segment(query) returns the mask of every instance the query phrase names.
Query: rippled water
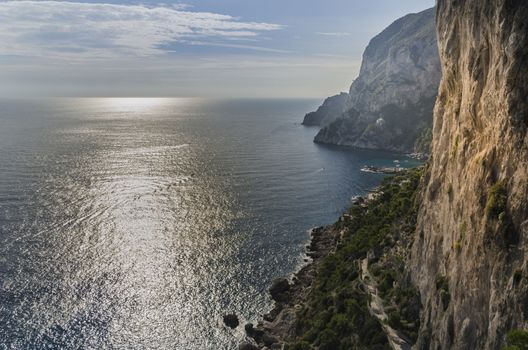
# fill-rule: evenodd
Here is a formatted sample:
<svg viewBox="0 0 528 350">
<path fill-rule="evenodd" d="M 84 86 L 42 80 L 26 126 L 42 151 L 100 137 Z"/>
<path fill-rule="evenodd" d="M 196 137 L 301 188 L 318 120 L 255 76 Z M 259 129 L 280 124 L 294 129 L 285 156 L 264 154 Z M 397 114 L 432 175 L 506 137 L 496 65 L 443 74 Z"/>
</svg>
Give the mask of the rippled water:
<svg viewBox="0 0 528 350">
<path fill-rule="evenodd" d="M 292 272 L 300 262 L 310 227 L 333 222 L 350 201 L 350 197 L 378 184 L 381 176 L 358 172 L 362 164 L 390 164 L 395 155 L 330 148 L 312 144 L 315 129 L 302 127 L 298 123 L 304 113 L 314 108 L 318 101 L 300 100 L 217 101 L 194 99 L 65 99 L 30 101 L 0 101 L 0 349 L 232 349 L 244 332 L 227 330 L 222 323 L 222 314 L 235 311 L 244 322 L 254 320 L 271 306 L 266 291 L 272 279 Z"/>
</svg>

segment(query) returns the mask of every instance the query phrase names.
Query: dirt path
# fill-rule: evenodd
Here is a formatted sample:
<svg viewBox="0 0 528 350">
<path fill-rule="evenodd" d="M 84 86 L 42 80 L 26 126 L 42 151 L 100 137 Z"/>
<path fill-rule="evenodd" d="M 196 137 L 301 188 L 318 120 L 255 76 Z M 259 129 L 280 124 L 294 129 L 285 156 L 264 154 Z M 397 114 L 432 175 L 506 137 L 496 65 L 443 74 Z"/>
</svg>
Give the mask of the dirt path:
<svg viewBox="0 0 528 350">
<path fill-rule="evenodd" d="M 371 298 L 371 301 L 369 305 L 369 312 L 378 319 L 383 329 L 386 334 L 391 347 L 396 350 L 411 350 L 411 344 L 406 340 L 394 329 L 387 324 L 388 316 L 385 311 L 382 300 L 379 296 L 376 284 L 368 269 L 368 259 L 361 260 L 361 278 Z"/>
</svg>

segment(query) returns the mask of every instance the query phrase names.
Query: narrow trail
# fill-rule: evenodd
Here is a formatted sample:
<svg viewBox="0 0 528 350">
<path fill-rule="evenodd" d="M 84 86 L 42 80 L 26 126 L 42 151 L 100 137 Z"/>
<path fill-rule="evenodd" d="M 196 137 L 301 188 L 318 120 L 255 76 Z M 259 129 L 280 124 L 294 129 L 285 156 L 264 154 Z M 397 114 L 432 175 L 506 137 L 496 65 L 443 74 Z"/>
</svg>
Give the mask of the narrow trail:
<svg viewBox="0 0 528 350">
<path fill-rule="evenodd" d="M 394 329 L 387 323 L 388 319 L 388 316 L 385 311 L 382 300 L 378 293 L 376 283 L 368 269 L 368 259 L 361 260 L 361 279 L 366 287 L 367 292 L 370 296 L 371 301 L 368 307 L 371 314 L 379 320 L 382 327 L 387 336 L 390 346 L 395 350 L 411 350 L 412 345 L 407 340 L 402 337 L 398 331 Z"/>
</svg>

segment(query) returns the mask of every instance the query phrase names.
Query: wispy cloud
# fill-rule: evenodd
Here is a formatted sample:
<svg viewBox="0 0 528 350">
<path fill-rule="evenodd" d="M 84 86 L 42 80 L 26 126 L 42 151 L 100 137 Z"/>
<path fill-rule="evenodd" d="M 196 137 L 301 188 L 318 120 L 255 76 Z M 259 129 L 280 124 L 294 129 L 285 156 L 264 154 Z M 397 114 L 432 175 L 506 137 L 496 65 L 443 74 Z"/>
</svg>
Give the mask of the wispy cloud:
<svg viewBox="0 0 528 350">
<path fill-rule="evenodd" d="M 227 39 L 240 38 L 257 39 L 260 33 L 282 29 L 281 25 L 268 23 L 244 22 L 238 18 L 227 15 L 205 12 L 193 12 L 183 5 L 169 6 L 124 5 L 120 4 L 72 2 L 62 1 L 0 1 L 0 55 L 7 56 L 81 58 L 138 56 L 142 57 L 162 54 L 171 51 L 169 47 L 173 43 L 207 39 L 211 44 L 220 45 Z"/>
<path fill-rule="evenodd" d="M 185 42 L 191 45 L 202 46 L 212 46 L 228 48 L 241 49 L 246 50 L 263 52 L 280 53 L 284 54 L 285 53 L 289 53 L 292 51 L 271 48 L 259 46 L 251 45 L 236 44 L 223 42 L 221 43 L 217 42 L 199 41 L 189 41 Z"/>
<path fill-rule="evenodd" d="M 316 34 L 324 36 L 330 36 L 339 37 L 343 37 L 352 35 L 352 33 L 344 32 L 317 32 Z"/>
</svg>

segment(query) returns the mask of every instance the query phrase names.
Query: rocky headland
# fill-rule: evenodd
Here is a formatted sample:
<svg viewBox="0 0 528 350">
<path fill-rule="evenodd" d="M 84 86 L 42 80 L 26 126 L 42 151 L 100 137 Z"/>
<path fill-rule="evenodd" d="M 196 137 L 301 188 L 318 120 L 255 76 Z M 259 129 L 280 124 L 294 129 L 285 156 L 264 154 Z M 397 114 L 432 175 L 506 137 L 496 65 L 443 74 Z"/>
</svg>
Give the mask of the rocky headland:
<svg viewBox="0 0 528 350">
<path fill-rule="evenodd" d="M 419 13 L 408 15 L 399 19 L 370 41 L 364 53 L 359 76 L 352 84 L 343 106 L 342 95 L 340 99 L 330 98 L 325 101 L 318 111 L 305 117 L 305 121 L 316 119 L 322 128 L 315 138 L 315 142 L 349 146 L 368 149 L 380 149 L 401 152 L 416 152 L 425 153 L 429 152 L 433 110 L 441 74 L 434 21 L 434 8 Z M 336 112 L 332 117 L 327 114 Z"/>
<path fill-rule="evenodd" d="M 311 112 L 305 115 L 302 125 L 309 126 L 321 126 L 329 124 L 339 117 L 344 113 L 346 105 L 349 95 L 345 92 L 341 92 L 340 94 L 327 98 L 319 108 L 315 112 Z"/>
</svg>

